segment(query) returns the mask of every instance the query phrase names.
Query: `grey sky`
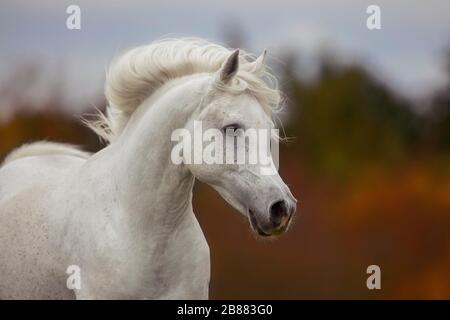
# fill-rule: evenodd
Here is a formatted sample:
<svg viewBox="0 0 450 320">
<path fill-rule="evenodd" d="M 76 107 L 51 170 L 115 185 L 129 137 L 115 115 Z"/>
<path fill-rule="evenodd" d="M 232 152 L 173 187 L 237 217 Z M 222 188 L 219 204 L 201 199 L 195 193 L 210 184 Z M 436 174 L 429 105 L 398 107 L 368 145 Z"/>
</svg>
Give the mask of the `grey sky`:
<svg viewBox="0 0 450 320">
<path fill-rule="evenodd" d="M 30 94 L 30 99 L 40 99 L 53 89 L 47 79 L 63 76 L 65 92 L 71 105 L 87 105 L 101 91 L 105 67 L 114 55 L 131 46 L 144 44 L 167 35 L 199 36 L 218 41 L 224 41 L 224 27 L 231 24 L 236 25 L 243 31 L 244 46 L 250 50 L 258 52 L 266 46 L 275 58 L 281 58 L 286 48 L 292 49 L 305 61 L 305 65 L 313 64 L 321 48 L 325 45 L 333 49 L 333 53 L 339 60 L 350 61 L 356 59 L 366 64 L 380 79 L 411 98 L 418 98 L 428 94 L 444 82 L 443 53 L 450 44 L 450 2 L 445 0 L 411 1 L 404 0 L 388 1 L 355 1 L 316 0 L 300 1 L 288 0 L 266 1 L 247 0 L 209 1 L 205 0 L 187 1 L 113 1 L 109 0 L 87 1 L 44 1 L 0 0 L 0 88 L 17 66 L 25 62 L 38 64 L 45 74 Z M 80 5 L 82 13 L 82 30 L 70 31 L 65 28 L 66 8 L 71 4 Z M 369 4 L 378 4 L 381 8 L 382 30 L 370 32 L 366 27 L 366 9 Z M 6 113 L 7 104 L 3 104 L 0 110 Z"/>
</svg>

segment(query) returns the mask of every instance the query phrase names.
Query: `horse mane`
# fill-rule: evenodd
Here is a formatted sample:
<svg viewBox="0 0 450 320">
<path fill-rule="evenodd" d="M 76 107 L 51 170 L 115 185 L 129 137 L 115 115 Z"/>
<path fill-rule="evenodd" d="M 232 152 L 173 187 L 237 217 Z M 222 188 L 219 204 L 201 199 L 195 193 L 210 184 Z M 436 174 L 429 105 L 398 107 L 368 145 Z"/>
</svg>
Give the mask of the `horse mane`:
<svg viewBox="0 0 450 320">
<path fill-rule="evenodd" d="M 121 134 L 133 113 L 141 103 L 167 82 L 174 79 L 199 73 L 216 73 L 232 52 L 229 48 L 197 38 L 182 38 L 180 39 L 165 39 L 132 49 L 115 59 L 107 70 L 105 86 L 105 95 L 108 101 L 108 105 L 105 113 L 98 113 L 94 119 L 84 119 L 85 124 L 93 130 L 100 137 L 108 143 L 112 143 Z M 238 73 L 226 89 L 235 92 L 241 92 L 246 90 L 255 96 L 263 106 L 276 111 L 280 103 L 280 94 L 277 88 L 277 82 L 274 76 L 264 68 L 257 70 L 254 63 L 255 56 L 240 50 L 239 62 L 240 64 Z"/>
</svg>

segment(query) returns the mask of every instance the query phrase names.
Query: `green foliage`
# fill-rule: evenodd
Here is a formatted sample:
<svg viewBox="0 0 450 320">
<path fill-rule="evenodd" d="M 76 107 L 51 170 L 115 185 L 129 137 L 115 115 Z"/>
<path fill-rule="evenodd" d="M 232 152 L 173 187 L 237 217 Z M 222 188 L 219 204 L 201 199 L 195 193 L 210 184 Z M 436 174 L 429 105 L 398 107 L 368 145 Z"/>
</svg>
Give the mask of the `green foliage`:
<svg viewBox="0 0 450 320">
<path fill-rule="evenodd" d="M 287 127 L 288 134 L 296 137 L 297 149 L 303 159 L 313 168 L 322 173 L 345 177 L 353 175 L 366 166 L 375 163 L 389 166 L 400 163 L 420 144 L 423 119 L 413 112 L 412 106 L 406 101 L 396 96 L 386 87 L 381 84 L 360 66 L 356 65 L 339 68 L 325 64 L 321 71 L 319 78 L 312 84 L 306 84 L 290 75 L 288 83 L 292 84 L 287 89 L 293 115 Z"/>
</svg>

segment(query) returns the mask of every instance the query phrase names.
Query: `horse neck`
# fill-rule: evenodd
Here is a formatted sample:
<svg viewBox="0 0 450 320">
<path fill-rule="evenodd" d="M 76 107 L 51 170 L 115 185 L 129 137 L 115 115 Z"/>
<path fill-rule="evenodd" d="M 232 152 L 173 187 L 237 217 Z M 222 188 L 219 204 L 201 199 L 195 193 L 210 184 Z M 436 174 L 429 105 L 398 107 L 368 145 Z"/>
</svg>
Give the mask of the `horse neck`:
<svg viewBox="0 0 450 320">
<path fill-rule="evenodd" d="M 144 233 L 148 233 L 150 229 L 156 229 L 158 233 L 174 228 L 182 222 L 186 212 L 192 213 L 192 191 L 195 177 L 182 165 L 174 165 L 170 158 L 172 146 L 171 135 L 174 129 L 183 128 L 200 103 L 206 79 L 198 75 L 178 80 L 160 90 L 156 95 L 145 102 L 135 112 L 125 130 L 114 146 L 116 152 L 114 166 L 114 178 L 120 186 L 117 191 L 121 204 L 124 208 L 127 216 L 128 224 L 133 230 L 142 228 Z"/>
</svg>

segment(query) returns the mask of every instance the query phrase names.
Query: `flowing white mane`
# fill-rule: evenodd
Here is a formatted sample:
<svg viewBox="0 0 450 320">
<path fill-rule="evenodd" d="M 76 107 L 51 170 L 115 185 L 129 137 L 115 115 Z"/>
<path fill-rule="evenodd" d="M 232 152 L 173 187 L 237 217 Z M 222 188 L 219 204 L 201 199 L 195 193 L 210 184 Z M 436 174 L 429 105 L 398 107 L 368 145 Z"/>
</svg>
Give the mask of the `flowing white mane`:
<svg viewBox="0 0 450 320">
<path fill-rule="evenodd" d="M 105 94 L 109 104 L 105 115 L 100 113 L 98 118 L 92 121 L 86 121 L 89 127 L 110 144 L 122 132 L 132 114 L 143 101 L 155 92 L 159 88 L 170 80 L 198 73 L 214 73 L 219 70 L 222 65 L 233 51 L 229 49 L 202 39 L 192 38 L 161 40 L 148 45 L 135 48 L 127 52 L 113 61 L 108 70 L 105 85 Z M 275 77 L 263 68 L 256 68 L 255 57 L 241 50 L 239 58 L 239 71 L 227 89 L 236 92 L 248 91 L 256 97 L 262 105 L 270 110 L 277 110 L 280 100 L 280 95 Z"/>
</svg>

